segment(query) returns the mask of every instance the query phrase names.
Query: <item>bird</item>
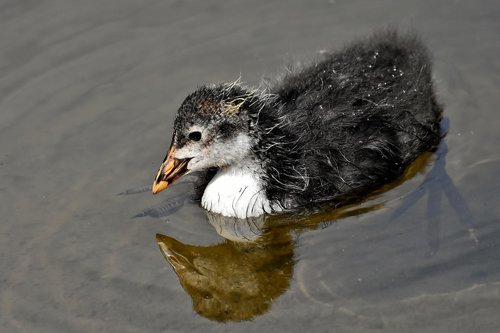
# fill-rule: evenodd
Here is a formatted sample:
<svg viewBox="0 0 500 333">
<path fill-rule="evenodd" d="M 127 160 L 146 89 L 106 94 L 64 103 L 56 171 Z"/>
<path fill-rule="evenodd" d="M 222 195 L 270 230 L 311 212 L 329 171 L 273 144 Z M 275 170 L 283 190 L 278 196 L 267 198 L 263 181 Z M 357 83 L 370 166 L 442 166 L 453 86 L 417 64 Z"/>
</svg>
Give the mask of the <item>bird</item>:
<svg viewBox="0 0 500 333">
<path fill-rule="evenodd" d="M 424 152 L 435 151 L 442 137 L 440 133 L 441 105 L 437 100 L 432 75 L 431 55 L 417 32 L 402 33 L 395 30 L 382 30 L 349 43 L 336 51 L 325 53 L 322 58 L 300 69 L 289 72 L 264 87 L 251 88 L 238 81 L 200 86 L 181 103 L 174 121 L 172 142 L 154 180 L 152 191 L 154 195 L 165 189 L 184 175 L 191 173 L 199 175 L 197 186 L 202 207 L 210 212 L 239 219 L 261 216 L 306 211 L 331 203 L 337 207 L 363 198 L 401 175 L 409 164 Z"/>
</svg>

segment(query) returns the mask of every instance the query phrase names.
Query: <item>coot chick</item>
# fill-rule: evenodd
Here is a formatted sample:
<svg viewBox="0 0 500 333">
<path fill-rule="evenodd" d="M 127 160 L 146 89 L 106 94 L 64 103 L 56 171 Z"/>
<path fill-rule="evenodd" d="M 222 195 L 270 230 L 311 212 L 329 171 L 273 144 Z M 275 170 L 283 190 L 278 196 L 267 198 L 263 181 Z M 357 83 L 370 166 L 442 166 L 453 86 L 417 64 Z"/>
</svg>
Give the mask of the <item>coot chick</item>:
<svg viewBox="0 0 500 333">
<path fill-rule="evenodd" d="M 249 89 L 238 82 L 200 87 L 186 98 L 179 108 L 174 124 L 174 132 L 171 146 L 154 180 L 153 193 L 160 192 L 183 175 L 195 171 L 203 171 L 204 182 L 201 204 L 207 210 L 227 216 L 244 218 L 258 215 L 307 209 L 329 202 L 344 204 L 364 196 L 401 175 L 407 165 L 424 152 L 434 150 L 440 141 L 439 124 L 441 109 L 436 101 L 431 75 L 431 64 L 427 49 L 415 34 L 401 35 L 394 31 L 385 31 L 351 44 L 338 52 L 326 55 L 325 59 L 295 73 L 289 74 L 273 86 L 266 89 Z"/>
</svg>

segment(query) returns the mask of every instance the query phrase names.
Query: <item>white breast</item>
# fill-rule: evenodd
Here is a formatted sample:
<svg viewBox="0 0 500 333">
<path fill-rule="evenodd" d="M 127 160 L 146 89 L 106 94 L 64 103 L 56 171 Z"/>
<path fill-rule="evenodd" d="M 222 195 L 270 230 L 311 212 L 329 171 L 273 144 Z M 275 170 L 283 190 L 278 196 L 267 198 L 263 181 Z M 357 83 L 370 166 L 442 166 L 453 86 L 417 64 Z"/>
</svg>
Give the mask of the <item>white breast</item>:
<svg viewBox="0 0 500 333">
<path fill-rule="evenodd" d="M 237 165 L 220 169 L 205 189 L 201 202 L 203 207 L 209 211 L 221 214 L 225 216 L 241 218 L 260 216 L 265 213 L 270 213 L 277 208 L 272 206 L 267 198 L 258 172 L 246 166 Z"/>
</svg>

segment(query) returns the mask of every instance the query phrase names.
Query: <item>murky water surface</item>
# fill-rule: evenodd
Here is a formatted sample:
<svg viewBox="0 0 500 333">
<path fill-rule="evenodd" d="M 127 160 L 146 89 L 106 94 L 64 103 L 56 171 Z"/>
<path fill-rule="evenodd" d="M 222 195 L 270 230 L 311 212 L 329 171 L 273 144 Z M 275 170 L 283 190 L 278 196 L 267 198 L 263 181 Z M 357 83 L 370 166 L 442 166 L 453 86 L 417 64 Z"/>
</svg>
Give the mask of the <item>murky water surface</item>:
<svg viewBox="0 0 500 333">
<path fill-rule="evenodd" d="M 496 332 L 500 324 L 500 155 L 499 106 L 500 66 L 500 4 L 496 1 L 278 1 L 244 2 L 150 1 L 0 1 L 0 277 L 0 332 L 74 332 L 243 331 L 484 332 Z M 450 125 L 444 146 L 403 183 L 359 205 L 321 212 L 313 216 L 290 216 L 237 223 L 207 213 L 191 201 L 190 183 L 179 184 L 155 197 L 143 189 L 151 182 L 171 138 L 172 117 L 183 98 L 200 84 L 233 80 L 240 77 L 251 86 L 280 74 L 284 65 L 309 60 L 360 35 L 390 24 L 420 31 L 434 54 L 436 87 Z"/>
</svg>

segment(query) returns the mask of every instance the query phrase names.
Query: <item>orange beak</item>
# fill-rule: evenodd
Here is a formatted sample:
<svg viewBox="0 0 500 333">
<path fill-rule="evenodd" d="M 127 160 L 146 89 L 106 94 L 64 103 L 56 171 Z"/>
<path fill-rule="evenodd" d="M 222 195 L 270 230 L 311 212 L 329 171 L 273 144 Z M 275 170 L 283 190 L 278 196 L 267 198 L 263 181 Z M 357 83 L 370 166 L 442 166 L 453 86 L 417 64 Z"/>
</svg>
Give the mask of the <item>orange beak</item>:
<svg viewBox="0 0 500 333">
<path fill-rule="evenodd" d="M 153 184 L 152 189 L 153 194 L 156 194 L 160 192 L 165 189 L 171 184 L 188 172 L 187 165 L 190 159 L 177 159 L 173 157 L 175 150 L 175 146 L 171 146 L 168 153 L 160 167 Z"/>
</svg>

